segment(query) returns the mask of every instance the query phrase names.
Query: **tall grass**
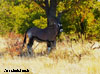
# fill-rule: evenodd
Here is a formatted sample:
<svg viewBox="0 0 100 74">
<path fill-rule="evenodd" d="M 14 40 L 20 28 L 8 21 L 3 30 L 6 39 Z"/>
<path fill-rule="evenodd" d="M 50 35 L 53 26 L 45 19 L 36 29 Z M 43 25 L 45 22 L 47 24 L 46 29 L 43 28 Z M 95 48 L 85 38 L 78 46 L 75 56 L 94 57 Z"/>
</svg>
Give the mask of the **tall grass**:
<svg viewBox="0 0 100 74">
<path fill-rule="evenodd" d="M 40 56 L 36 55 L 39 53 L 47 51 L 46 50 L 46 45 L 45 43 L 41 43 L 37 46 L 38 43 L 35 42 L 33 47 L 36 57 L 28 58 L 30 57 L 22 57 L 22 58 L 15 55 L 13 55 L 13 59 L 11 55 L 12 54 L 7 53 L 7 52 L 1 57 L 0 58 L 0 74 L 13 74 L 13 73 L 10 73 L 12 72 L 5 73 L 4 71 L 5 69 L 9 70 L 16 69 L 29 69 L 29 72 L 28 73 L 22 72 L 18 73 L 14 73 L 14 74 L 100 74 L 100 50 L 98 49 L 93 50 L 91 47 L 93 45 L 87 41 L 86 42 L 85 40 L 83 45 L 81 42 L 74 43 L 76 42 L 66 42 L 66 39 L 65 41 L 59 42 L 57 42 L 57 49 L 53 51 L 48 55 Z M 0 48 L 0 52 L 1 54 L 1 50 L 3 53 L 3 48 L 2 50 Z M 15 50 L 13 54 L 16 52 Z"/>
</svg>

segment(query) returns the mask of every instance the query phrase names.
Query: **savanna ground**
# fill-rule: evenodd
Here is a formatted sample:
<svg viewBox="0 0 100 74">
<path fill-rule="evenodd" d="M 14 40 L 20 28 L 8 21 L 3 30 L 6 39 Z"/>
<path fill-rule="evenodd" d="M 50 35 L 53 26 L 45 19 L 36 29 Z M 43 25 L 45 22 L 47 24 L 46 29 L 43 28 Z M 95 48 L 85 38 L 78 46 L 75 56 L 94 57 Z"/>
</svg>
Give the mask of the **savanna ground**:
<svg viewBox="0 0 100 74">
<path fill-rule="evenodd" d="M 46 49 L 46 44 L 44 43 L 40 43 L 36 48 L 37 44 L 35 41 L 33 48 L 36 56 L 31 58 L 27 57 L 28 56 L 22 57 L 16 56 L 19 54 L 19 50 L 15 50 L 13 49 L 18 49 L 18 47 L 16 47 L 18 44 L 18 40 L 16 43 L 15 38 L 13 42 L 10 36 L 9 38 L 0 37 L 0 74 L 100 74 L 100 53 L 99 42 L 91 41 L 92 42 L 86 41 L 84 41 L 83 45 L 80 39 L 80 41 L 76 43 L 73 40 L 72 42 L 67 40 L 65 40 L 61 42 L 57 42 L 57 49 L 53 51 L 48 55 L 37 55 L 37 54 L 42 52 L 43 53 Z M 28 72 L 18 72 L 20 73 L 12 72 L 4 72 L 6 68 L 7 70 L 18 69 L 22 69 L 24 70 L 28 69 L 30 71 Z M 12 42 L 14 44 L 14 42 L 15 40 L 15 44 L 16 45 L 11 45 Z M 96 49 L 94 46 L 94 45 L 98 47 Z"/>
</svg>

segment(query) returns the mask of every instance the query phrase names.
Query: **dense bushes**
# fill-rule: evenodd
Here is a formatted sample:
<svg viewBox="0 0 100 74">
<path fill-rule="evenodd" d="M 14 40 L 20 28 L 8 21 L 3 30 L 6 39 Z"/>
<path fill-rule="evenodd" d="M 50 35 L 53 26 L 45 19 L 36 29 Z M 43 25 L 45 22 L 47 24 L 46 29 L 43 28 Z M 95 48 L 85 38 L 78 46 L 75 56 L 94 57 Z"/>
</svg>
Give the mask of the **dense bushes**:
<svg viewBox="0 0 100 74">
<path fill-rule="evenodd" d="M 12 0 L 14 1 L 8 0 L 4 0 L 0 1 L 0 34 L 5 34 L 9 32 L 21 33 L 21 34 L 25 33 L 26 30 L 31 27 L 36 26 L 40 28 L 45 28 L 47 25 L 47 20 L 45 12 L 38 4 L 33 1 L 29 0 Z M 72 0 L 72 1 L 67 2 L 63 2 L 63 1 L 58 4 L 57 9 L 57 13 L 61 11 L 66 9 L 71 8 L 66 14 L 62 15 L 61 22 L 63 24 L 64 32 L 68 34 L 82 33 L 82 28 L 81 24 L 83 21 L 84 33 L 85 33 L 87 37 L 94 36 L 96 36 L 99 40 L 100 36 L 100 32 L 99 34 L 100 30 L 100 2 L 98 2 L 94 0 L 85 1 L 81 1 L 78 5 L 74 3 L 76 2 Z"/>
<path fill-rule="evenodd" d="M 38 23 L 34 22 L 41 17 L 39 16 L 44 16 L 44 14 L 45 14 L 43 10 L 40 9 L 42 8 L 38 8 L 40 7 L 33 2 L 28 4 L 28 6 L 24 3 L 26 2 L 20 3 L 19 1 L 19 5 L 17 5 L 13 2 L 10 2 L 4 1 L 0 3 L 1 4 L 0 7 L 0 11 L 1 9 L 0 14 L 0 34 L 4 34 L 8 32 L 23 33 L 25 32 L 27 28 L 34 26 L 34 23 L 36 24 L 35 25 L 42 26 L 37 24 L 40 24 Z M 41 19 L 43 20 L 39 23 L 41 23 L 45 22 L 46 24 L 45 20 Z"/>
</svg>

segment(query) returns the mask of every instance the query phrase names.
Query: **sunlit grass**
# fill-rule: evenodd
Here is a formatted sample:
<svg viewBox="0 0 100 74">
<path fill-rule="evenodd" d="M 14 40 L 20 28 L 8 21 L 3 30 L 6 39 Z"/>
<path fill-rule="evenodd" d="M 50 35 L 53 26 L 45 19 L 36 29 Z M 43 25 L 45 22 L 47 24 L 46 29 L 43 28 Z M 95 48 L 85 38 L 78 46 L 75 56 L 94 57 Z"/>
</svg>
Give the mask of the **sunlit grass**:
<svg viewBox="0 0 100 74">
<path fill-rule="evenodd" d="M 23 58 L 13 55 L 14 56 L 10 55 L 12 54 L 6 53 L 1 57 L 0 58 L 0 74 L 13 74 L 13 73 L 10 73 L 12 72 L 5 73 L 4 70 L 6 69 L 10 70 L 15 69 L 22 69 L 24 70 L 29 69 L 29 72 L 28 73 L 22 72 L 18 73 L 14 73 L 14 74 L 100 74 L 100 50 L 98 49 L 94 50 L 90 48 L 92 44 L 86 41 L 85 40 L 83 45 L 81 42 L 75 43 L 73 41 L 71 45 L 70 41 L 68 44 L 66 41 L 62 41 L 64 42 L 57 43 L 57 49 L 53 51 L 48 55 L 32 57 L 33 58 L 25 57 L 21 57 Z M 45 49 L 46 45 L 43 43 L 44 44 L 39 44 L 39 46 L 34 50 L 35 54 L 40 53 L 43 49 L 43 51 L 47 50 Z M 33 50 L 36 45 L 37 45 L 36 42 L 34 47 L 33 45 Z M 5 51 L 2 51 L 0 48 L 0 52 L 1 51 L 3 52 Z"/>
</svg>

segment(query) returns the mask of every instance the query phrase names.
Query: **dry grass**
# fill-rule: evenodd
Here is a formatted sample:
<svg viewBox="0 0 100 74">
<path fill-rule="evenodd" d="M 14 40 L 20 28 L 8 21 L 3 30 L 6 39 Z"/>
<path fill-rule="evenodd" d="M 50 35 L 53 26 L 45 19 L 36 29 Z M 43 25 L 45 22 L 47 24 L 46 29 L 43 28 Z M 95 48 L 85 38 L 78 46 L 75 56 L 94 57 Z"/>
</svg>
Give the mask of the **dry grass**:
<svg viewBox="0 0 100 74">
<path fill-rule="evenodd" d="M 70 42 L 68 43 L 65 41 L 64 41 L 60 43 L 57 43 L 57 50 L 54 50 L 53 52 L 46 56 L 38 56 L 30 58 L 26 57 L 22 57 L 21 59 L 21 57 L 13 56 L 13 59 L 12 56 L 10 54 L 6 53 L 5 53 L 3 57 L 0 57 L 0 74 L 100 74 L 100 49 L 96 49 L 94 50 L 90 48 L 92 44 L 86 41 L 85 41 L 83 45 L 82 46 L 81 42 L 75 43 L 73 41 L 72 45 Z M 10 73 L 12 72 L 5 73 L 4 71 L 5 69 L 9 70 L 16 69 L 29 69 L 29 72 L 25 73 L 26 72 L 14 73 Z M 39 44 L 39 46 L 33 51 L 36 53 L 40 53 L 41 51 L 45 51 L 46 44 L 45 46 L 44 42 L 43 44 Z M 0 49 L 0 53 L 4 52 L 3 50 L 5 49 L 3 46 L 1 51 L 1 47 Z M 3 40 L 1 40 L 0 39 L 0 45 L 5 43 L 3 43 L 1 41 Z M 38 44 L 34 43 L 36 44 L 33 48 Z"/>
</svg>

